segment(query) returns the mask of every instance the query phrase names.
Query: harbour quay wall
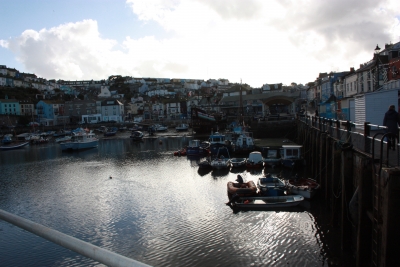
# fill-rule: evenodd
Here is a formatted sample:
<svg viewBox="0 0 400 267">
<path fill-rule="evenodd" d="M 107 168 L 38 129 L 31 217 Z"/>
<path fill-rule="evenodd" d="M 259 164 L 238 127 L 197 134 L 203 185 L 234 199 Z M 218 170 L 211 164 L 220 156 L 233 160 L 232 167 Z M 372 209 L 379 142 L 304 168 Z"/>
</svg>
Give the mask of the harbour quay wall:
<svg viewBox="0 0 400 267">
<path fill-rule="evenodd" d="M 292 140 L 294 140 L 297 135 L 297 127 L 296 120 L 286 120 L 264 121 L 253 121 L 249 123 L 250 127 L 249 131 L 253 133 L 253 138 L 286 138 Z"/>
<path fill-rule="evenodd" d="M 303 146 L 303 153 L 306 163 L 306 174 L 321 183 L 321 194 L 332 217 L 332 222 L 331 226 L 340 232 L 340 249 L 343 254 L 350 252 L 354 258 L 356 266 L 398 266 L 397 252 L 399 247 L 400 233 L 400 228 L 398 224 L 400 220 L 400 175 L 398 138 L 394 149 L 389 149 L 385 139 L 391 134 L 385 134 L 383 129 L 376 125 L 372 125 L 367 122 L 361 125 L 357 125 L 349 121 L 330 120 L 316 117 L 297 117 L 297 135 L 295 141 Z"/>
</svg>

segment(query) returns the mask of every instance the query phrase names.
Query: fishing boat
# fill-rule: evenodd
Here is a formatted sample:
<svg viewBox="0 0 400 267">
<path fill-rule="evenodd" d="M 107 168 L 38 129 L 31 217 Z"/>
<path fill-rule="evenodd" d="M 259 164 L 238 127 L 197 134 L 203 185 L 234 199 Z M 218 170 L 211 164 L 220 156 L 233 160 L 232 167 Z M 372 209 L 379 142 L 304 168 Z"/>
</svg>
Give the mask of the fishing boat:
<svg viewBox="0 0 400 267">
<path fill-rule="evenodd" d="M 189 125 L 187 124 L 181 124 L 176 127 L 175 128 L 176 131 L 180 132 L 184 131 L 188 131 L 189 127 Z"/>
<path fill-rule="evenodd" d="M 69 141 L 73 138 L 72 137 L 71 135 L 64 135 L 66 136 L 56 138 L 55 141 L 57 143 L 59 143 Z"/>
<path fill-rule="evenodd" d="M 247 155 L 251 152 L 255 150 L 255 146 L 253 138 L 252 133 L 247 131 L 247 127 L 237 126 L 233 128 L 233 130 L 231 134 L 231 140 L 230 140 L 233 146 L 233 152 L 237 155 L 243 155 L 243 154 Z"/>
<path fill-rule="evenodd" d="M 314 179 L 308 178 L 301 178 L 296 175 L 295 177 L 290 178 L 287 182 L 287 187 L 289 191 L 293 194 L 303 195 L 302 196 L 307 199 L 310 199 L 315 196 L 315 194 L 319 191 L 320 187 L 320 184 L 315 181 Z"/>
<path fill-rule="evenodd" d="M 144 136 L 143 132 L 139 131 L 132 131 L 130 137 L 132 140 L 136 141 L 140 141 L 142 140 Z"/>
<path fill-rule="evenodd" d="M 262 147 L 261 150 L 261 152 L 263 156 L 264 165 L 267 166 L 273 167 L 282 165 L 281 164 L 281 158 L 279 154 L 279 150 L 278 148 L 266 147 Z"/>
<path fill-rule="evenodd" d="M 235 168 L 246 167 L 247 158 L 231 158 L 231 162 L 232 168 Z"/>
<path fill-rule="evenodd" d="M 195 139 L 196 140 L 191 140 L 190 139 L 189 144 L 186 148 L 186 152 L 188 156 L 204 156 L 209 154 L 209 153 L 208 149 L 203 147 L 202 142 L 201 140 Z"/>
<path fill-rule="evenodd" d="M 193 131 L 197 133 L 197 134 L 204 133 L 208 133 L 212 131 L 223 130 L 226 124 L 226 118 L 223 114 L 219 113 L 211 114 L 206 111 L 202 109 L 193 107 L 192 109 L 191 107 L 191 123 Z"/>
<path fill-rule="evenodd" d="M 74 133 L 70 141 L 60 143 L 61 150 L 63 151 L 80 150 L 85 149 L 94 148 L 98 146 L 98 141 L 99 141 L 95 134 L 91 132 L 77 132 L 79 133 Z"/>
<path fill-rule="evenodd" d="M 229 151 L 227 152 L 232 153 L 232 147 L 229 141 L 227 140 L 225 135 L 218 132 L 213 133 L 213 131 L 209 137 L 208 141 L 210 145 L 210 152 L 212 155 L 216 155 L 220 150 L 220 148 L 226 148 L 226 151 Z"/>
<path fill-rule="evenodd" d="M 301 150 L 302 146 L 300 145 L 282 145 L 282 146 L 281 150 L 280 148 L 281 162 L 284 167 L 295 169 L 298 168 L 302 166 L 304 161 L 301 155 Z"/>
<path fill-rule="evenodd" d="M 263 159 L 261 152 L 258 151 L 254 151 L 250 153 L 248 159 L 247 157 L 246 166 L 248 168 L 263 168 L 264 164 Z"/>
</svg>

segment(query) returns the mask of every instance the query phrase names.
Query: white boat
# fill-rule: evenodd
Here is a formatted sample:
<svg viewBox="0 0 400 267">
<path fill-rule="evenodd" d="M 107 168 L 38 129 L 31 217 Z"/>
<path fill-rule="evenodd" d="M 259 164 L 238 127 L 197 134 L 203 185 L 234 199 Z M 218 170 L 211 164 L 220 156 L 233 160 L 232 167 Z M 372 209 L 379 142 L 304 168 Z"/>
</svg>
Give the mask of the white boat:
<svg viewBox="0 0 400 267">
<path fill-rule="evenodd" d="M 0 150 L 11 150 L 21 148 L 25 146 L 29 145 L 29 142 L 15 142 L 17 143 L 13 143 L 0 145 Z"/>
<path fill-rule="evenodd" d="M 182 124 L 178 125 L 176 128 L 175 126 L 175 130 L 179 132 L 180 131 L 187 131 L 189 129 L 189 125 L 187 124 Z"/>
<path fill-rule="evenodd" d="M 153 125 L 154 130 L 158 132 L 167 131 L 168 129 L 168 127 L 160 124 L 157 124 Z"/>
<path fill-rule="evenodd" d="M 311 199 L 318 192 L 320 188 L 320 184 L 318 183 L 314 180 L 310 178 L 301 178 L 296 176 L 292 178 L 287 181 L 287 187 L 289 191 L 293 194 L 303 195 L 302 196 L 307 199 Z"/>
<path fill-rule="evenodd" d="M 229 156 L 229 151 L 228 153 L 228 157 L 224 157 L 226 156 L 219 154 L 220 150 L 219 148 L 216 158 L 215 158 L 212 160 L 211 160 L 210 164 L 213 169 L 225 169 L 230 168 L 231 164 Z M 226 150 L 226 148 L 222 148 L 220 149 Z"/>
<path fill-rule="evenodd" d="M 59 143 L 69 141 L 73 138 L 72 137 L 71 135 L 65 135 L 67 136 L 60 137 L 55 139 L 55 142 Z"/>
<path fill-rule="evenodd" d="M 62 151 L 75 150 L 79 150 L 84 149 L 93 148 L 98 146 L 98 139 L 94 133 L 90 132 L 89 133 L 85 132 L 77 132 L 79 133 L 74 133 L 71 140 L 67 142 L 64 142 L 60 143 L 60 144 Z"/>
<path fill-rule="evenodd" d="M 231 165 L 230 159 L 223 156 L 223 155 L 218 158 L 213 159 L 210 164 L 213 169 L 226 169 L 230 167 Z"/>
<path fill-rule="evenodd" d="M 252 133 L 247 131 L 245 127 L 239 126 L 233 128 L 232 136 L 231 137 L 231 141 L 234 146 L 233 147 L 233 151 L 237 154 L 247 154 L 254 150 L 255 146 L 253 138 Z"/>
<path fill-rule="evenodd" d="M 283 196 L 260 196 L 244 197 L 240 197 L 232 201 L 232 206 L 243 209 L 267 209 L 280 208 L 291 207 L 299 205 L 304 199 L 304 197 L 300 195 L 287 195 Z"/>
<path fill-rule="evenodd" d="M 250 153 L 248 159 L 247 157 L 246 167 L 249 168 L 262 168 L 264 165 L 263 158 L 261 152 L 257 151 L 255 151 Z"/>
</svg>

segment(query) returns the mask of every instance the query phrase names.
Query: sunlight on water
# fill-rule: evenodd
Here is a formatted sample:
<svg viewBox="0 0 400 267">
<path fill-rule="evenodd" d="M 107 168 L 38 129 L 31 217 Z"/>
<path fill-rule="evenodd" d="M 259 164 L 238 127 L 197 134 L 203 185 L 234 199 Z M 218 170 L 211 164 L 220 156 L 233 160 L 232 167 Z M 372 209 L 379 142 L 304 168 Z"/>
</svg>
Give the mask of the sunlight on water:
<svg viewBox="0 0 400 267">
<path fill-rule="evenodd" d="M 56 144 L 13 151 L 1 152 L 0 205 L 2 209 L 117 253 L 154 266 L 318 266 L 327 265 L 329 254 L 322 238 L 324 234 L 317 226 L 313 210 L 302 206 L 280 211 L 234 211 L 224 204 L 227 200 L 226 184 L 240 174 L 248 180 L 257 180 L 264 172 L 199 171 L 197 165 L 200 160 L 173 156 L 173 152 L 187 144 L 188 138 L 163 138 L 162 143 L 153 138 L 140 143 L 134 143 L 129 140 L 103 140 L 98 148 L 76 153 L 62 153 Z M 0 252 L 2 256 L 2 266 L 96 266 L 100 264 L 31 234 L 7 223 L 0 221 Z M 316 207 L 317 213 L 321 210 L 315 201 L 307 204 Z"/>
</svg>

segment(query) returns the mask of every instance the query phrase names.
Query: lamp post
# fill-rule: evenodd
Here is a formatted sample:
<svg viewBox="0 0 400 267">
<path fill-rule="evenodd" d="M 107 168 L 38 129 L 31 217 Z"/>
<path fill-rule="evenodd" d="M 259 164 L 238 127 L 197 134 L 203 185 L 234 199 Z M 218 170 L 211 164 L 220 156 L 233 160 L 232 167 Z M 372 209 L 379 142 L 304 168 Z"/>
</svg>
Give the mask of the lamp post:
<svg viewBox="0 0 400 267">
<path fill-rule="evenodd" d="M 376 58 L 376 69 L 377 67 L 376 73 L 377 77 L 376 78 L 375 92 L 379 87 L 379 53 L 380 49 L 378 45 L 378 43 L 375 49 L 375 53 L 374 57 Z"/>
</svg>

